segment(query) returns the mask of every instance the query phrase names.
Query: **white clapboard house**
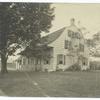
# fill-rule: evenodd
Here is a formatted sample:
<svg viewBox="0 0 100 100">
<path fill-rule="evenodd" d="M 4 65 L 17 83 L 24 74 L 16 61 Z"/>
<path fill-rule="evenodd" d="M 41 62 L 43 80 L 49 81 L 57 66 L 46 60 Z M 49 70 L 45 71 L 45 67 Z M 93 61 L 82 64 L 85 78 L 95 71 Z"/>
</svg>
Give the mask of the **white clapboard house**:
<svg viewBox="0 0 100 100">
<path fill-rule="evenodd" d="M 18 59 L 17 58 L 16 64 L 16 68 L 20 70 L 25 70 L 42 71 L 55 71 L 59 69 L 63 70 L 63 71 L 67 69 L 76 63 L 80 65 L 81 70 L 90 68 L 89 67 L 89 51 L 87 45 L 86 45 L 84 37 L 81 31 L 75 24 L 74 19 L 71 19 L 71 25 L 67 27 L 62 28 L 46 36 L 42 37 L 41 42 L 41 44 L 36 48 L 35 49 L 36 51 L 40 51 L 36 54 L 37 56 L 28 57 L 22 56 Z"/>
</svg>

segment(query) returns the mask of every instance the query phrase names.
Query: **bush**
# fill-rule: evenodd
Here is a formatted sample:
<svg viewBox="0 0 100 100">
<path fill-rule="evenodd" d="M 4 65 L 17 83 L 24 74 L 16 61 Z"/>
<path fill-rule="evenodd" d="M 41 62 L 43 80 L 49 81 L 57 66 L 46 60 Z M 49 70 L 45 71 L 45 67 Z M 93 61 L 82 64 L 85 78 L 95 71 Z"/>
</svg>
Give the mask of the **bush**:
<svg viewBox="0 0 100 100">
<path fill-rule="evenodd" d="M 80 68 L 79 64 L 75 63 L 77 64 L 75 64 L 71 66 L 67 69 L 65 70 L 70 71 L 80 71 L 81 70 L 81 66 Z"/>
</svg>

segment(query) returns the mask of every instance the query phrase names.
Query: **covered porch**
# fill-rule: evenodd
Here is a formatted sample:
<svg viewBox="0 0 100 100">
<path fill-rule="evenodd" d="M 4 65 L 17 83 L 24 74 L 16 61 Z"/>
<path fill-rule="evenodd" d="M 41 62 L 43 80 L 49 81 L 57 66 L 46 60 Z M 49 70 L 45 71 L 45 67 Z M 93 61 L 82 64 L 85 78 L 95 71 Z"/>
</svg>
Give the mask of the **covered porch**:
<svg viewBox="0 0 100 100">
<path fill-rule="evenodd" d="M 16 69 L 18 70 L 22 70 L 22 71 L 26 70 L 39 71 L 49 71 L 52 66 L 53 62 L 53 49 L 54 48 L 45 46 L 43 47 L 38 47 L 32 50 L 28 48 L 24 51 L 20 53 L 22 54 L 21 55 L 20 58 L 16 60 Z"/>
</svg>

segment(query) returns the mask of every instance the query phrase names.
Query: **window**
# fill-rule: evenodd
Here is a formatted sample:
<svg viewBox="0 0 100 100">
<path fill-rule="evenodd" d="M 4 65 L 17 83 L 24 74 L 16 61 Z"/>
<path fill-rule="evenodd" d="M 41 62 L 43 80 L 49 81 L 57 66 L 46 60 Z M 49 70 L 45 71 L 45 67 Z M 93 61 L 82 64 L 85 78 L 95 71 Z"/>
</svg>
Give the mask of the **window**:
<svg viewBox="0 0 100 100">
<path fill-rule="evenodd" d="M 35 60 L 36 59 L 32 58 L 32 64 L 35 64 Z"/>
<path fill-rule="evenodd" d="M 74 32 L 70 30 L 68 30 L 68 37 L 73 38 L 81 39 L 80 38 L 80 34 L 78 32 Z"/>
<path fill-rule="evenodd" d="M 78 47 L 78 45 L 74 45 L 74 47 Z"/>
<path fill-rule="evenodd" d="M 73 38 L 74 34 L 74 32 L 70 30 L 68 30 L 68 37 Z"/>
<path fill-rule="evenodd" d="M 67 40 L 65 40 L 65 49 L 68 49 L 69 45 L 69 41 Z"/>
<path fill-rule="evenodd" d="M 23 65 L 27 64 L 26 63 L 26 59 L 24 57 L 23 59 Z"/>
<path fill-rule="evenodd" d="M 79 44 L 79 51 L 84 52 L 84 45 L 83 44 Z"/>
<path fill-rule="evenodd" d="M 38 59 L 35 59 L 35 63 L 37 66 L 38 62 Z"/>
<path fill-rule="evenodd" d="M 49 64 L 49 61 L 47 59 L 46 64 Z"/>
<path fill-rule="evenodd" d="M 68 50 L 72 50 L 73 48 L 72 47 L 72 43 L 73 42 L 69 41 L 69 45 Z"/>
<path fill-rule="evenodd" d="M 86 65 L 85 61 L 84 63 L 83 61 L 83 65 Z"/>
<path fill-rule="evenodd" d="M 72 31 L 68 30 L 68 37 L 72 37 Z"/>
<path fill-rule="evenodd" d="M 22 64 L 22 60 L 20 58 L 18 61 L 19 65 L 21 65 Z"/>
<path fill-rule="evenodd" d="M 80 39 L 81 38 L 80 33 L 75 33 L 75 38 Z"/>
<path fill-rule="evenodd" d="M 57 64 L 63 64 L 63 56 L 64 55 L 61 54 L 57 55 Z"/>
<path fill-rule="evenodd" d="M 30 60 L 31 59 L 27 58 L 28 60 L 28 64 L 30 64 Z"/>
<path fill-rule="evenodd" d="M 32 61 L 30 61 L 32 65 L 33 63 L 34 65 L 34 58 L 29 59 Z"/>
<path fill-rule="evenodd" d="M 32 64 L 32 58 L 27 58 L 28 60 L 28 64 Z"/>
<path fill-rule="evenodd" d="M 41 64 L 41 59 L 37 58 L 36 61 L 35 65 L 36 64 Z"/>
<path fill-rule="evenodd" d="M 57 56 L 57 64 L 64 64 L 65 66 L 65 55 L 59 54 Z"/>
<path fill-rule="evenodd" d="M 44 63 L 45 64 L 49 64 L 50 63 L 49 60 L 45 60 Z"/>
<path fill-rule="evenodd" d="M 63 64 L 63 63 L 62 59 L 60 62 L 59 60 L 59 64 Z"/>
<path fill-rule="evenodd" d="M 68 40 L 65 40 L 65 49 L 67 49 L 71 50 L 72 48 L 72 42 Z"/>
<path fill-rule="evenodd" d="M 84 65 L 88 65 L 88 59 L 87 58 L 83 58 L 82 61 L 83 61 L 82 64 Z"/>
</svg>

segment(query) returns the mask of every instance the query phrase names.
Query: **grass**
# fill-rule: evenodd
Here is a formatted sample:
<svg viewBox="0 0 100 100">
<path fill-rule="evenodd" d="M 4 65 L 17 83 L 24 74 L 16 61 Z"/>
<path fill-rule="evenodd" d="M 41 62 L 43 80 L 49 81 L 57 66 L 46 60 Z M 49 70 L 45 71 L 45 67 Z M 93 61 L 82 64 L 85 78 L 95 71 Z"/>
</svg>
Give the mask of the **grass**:
<svg viewBox="0 0 100 100">
<path fill-rule="evenodd" d="M 81 72 L 67 72 L 69 71 L 63 72 L 53 72 L 49 73 L 45 72 L 20 72 L 10 71 L 9 73 L 3 76 L 0 76 L 0 90 L 2 93 L 0 95 L 10 96 L 14 96 L 23 97 L 21 96 L 28 97 L 43 97 L 47 96 L 52 97 L 100 97 L 100 71 Z"/>
</svg>

